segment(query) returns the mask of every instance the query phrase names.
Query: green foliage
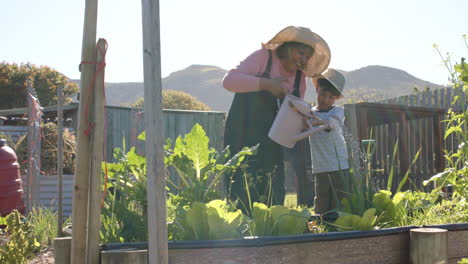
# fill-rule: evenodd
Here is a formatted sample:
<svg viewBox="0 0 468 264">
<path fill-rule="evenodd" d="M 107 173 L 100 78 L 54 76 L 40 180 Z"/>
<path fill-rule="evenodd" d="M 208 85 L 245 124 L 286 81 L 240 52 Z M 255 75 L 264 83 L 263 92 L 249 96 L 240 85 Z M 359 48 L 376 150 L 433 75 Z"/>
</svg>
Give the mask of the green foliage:
<svg viewBox="0 0 468 264">
<path fill-rule="evenodd" d="M 255 153 L 257 147 L 244 149 L 228 160 L 230 150 L 226 149 L 219 153 L 208 145 L 209 139 L 201 126 L 196 124 L 190 133 L 177 139 L 174 148 L 169 138 L 165 146 L 165 166 L 174 168 L 181 183 L 179 186 L 169 179 L 166 181 L 176 187 L 177 194 L 170 193 L 168 199 L 168 220 L 176 225 L 187 222 L 182 221 L 191 205 L 195 202 L 207 203 L 220 197 L 215 188 L 221 176 L 234 170 L 241 166 L 246 155 L 251 155 Z M 123 142 L 123 149 L 116 148 L 114 154 L 115 162 L 107 164 L 108 178 L 106 189 L 108 189 L 103 210 L 101 232 L 101 241 L 106 243 L 113 242 L 122 242 L 145 241 L 147 237 L 147 197 L 146 158 L 137 154 L 135 148 L 131 148 L 129 152 L 125 152 L 125 142 Z M 173 225 L 169 234 L 175 237 L 191 237 L 180 233 Z M 144 132 L 138 138 L 142 140 L 147 139 Z"/>
<path fill-rule="evenodd" d="M 468 258 L 463 258 L 462 260 L 457 263 L 459 264 L 468 264 Z"/>
<path fill-rule="evenodd" d="M 145 158 L 137 154 L 135 148 L 131 148 L 129 152 L 125 153 L 125 141 L 124 143 L 124 149 L 116 148 L 114 151 L 114 158 L 116 162 L 107 164 L 108 180 L 106 188 L 108 189 L 101 217 L 102 223 L 100 233 L 101 242 L 105 243 L 118 242 L 124 242 L 147 241 L 147 215 L 146 217 L 147 206 L 146 185 L 147 187 L 146 170 L 146 162 Z"/>
<path fill-rule="evenodd" d="M 332 225 L 336 227 L 340 231 L 363 230 L 362 231 L 375 229 L 376 220 L 377 220 L 376 212 L 376 208 L 371 208 L 366 210 L 362 216 L 345 213 L 342 213 L 338 218 Z"/>
<path fill-rule="evenodd" d="M 40 245 L 34 236 L 34 232 L 33 227 L 30 223 L 21 219 L 21 214 L 15 210 L 6 217 L 7 229 L 7 233 L 9 233 L 9 241 L 5 244 L 0 247 L 0 263 L 6 263 L 25 264 L 29 258 L 33 256 L 34 251 L 39 249 Z"/>
<path fill-rule="evenodd" d="M 202 202 L 208 202 L 212 200 L 220 198 L 216 190 L 216 186 L 220 181 L 221 177 L 226 174 L 230 174 L 242 166 L 246 156 L 256 154 L 258 146 L 250 148 L 246 147 L 230 158 L 230 152 L 228 148 L 219 153 L 214 149 L 209 147 L 209 139 L 203 129 L 199 124 L 195 124 L 190 133 L 186 134 L 183 139 L 180 135 L 176 140 L 174 147 L 172 147 L 172 142 L 168 139 L 165 146 L 166 155 L 165 160 L 166 167 L 172 168 L 176 171 L 180 184 L 167 180 L 178 190 L 178 196 L 182 198 L 181 205 L 189 205 L 195 201 Z"/>
<path fill-rule="evenodd" d="M 70 96 L 78 92 L 79 89 L 77 84 L 71 83 L 67 77 L 53 69 L 46 66 L 42 66 L 38 67 L 32 64 L 9 64 L 4 62 L 0 62 L 0 109 L 6 109 L 26 107 L 27 81 L 31 79 L 31 84 L 35 90 L 41 106 L 55 105 L 57 102 L 57 86 L 64 85 L 63 91 L 66 103 L 70 102 L 71 100 Z"/>
<path fill-rule="evenodd" d="M 40 207 L 38 208 L 33 208 L 31 212 L 27 215 L 26 221 L 30 223 L 33 227 L 33 232 L 34 236 L 40 244 L 42 246 L 48 246 L 52 245 L 52 242 L 55 237 L 57 237 L 57 214 L 51 209 L 44 207 Z M 65 224 L 70 221 L 70 219 L 65 220 Z"/>
<path fill-rule="evenodd" d="M 167 109 L 193 110 L 208 111 L 211 109 L 207 105 L 200 101 L 195 97 L 185 92 L 173 90 L 162 90 L 162 97 L 163 109 Z M 138 98 L 135 103 L 130 106 L 134 107 L 138 107 L 143 108 L 144 106 L 144 98 Z"/>
<path fill-rule="evenodd" d="M 441 200 L 440 202 L 430 206 L 424 211 L 413 211 L 413 222 L 410 224 L 425 225 L 436 225 L 441 224 L 460 223 L 464 223 L 468 222 L 468 203 L 466 199 L 456 198 L 452 200 Z"/>
<path fill-rule="evenodd" d="M 452 67 L 452 63 L 450 62 L 450 58 L 444 58 L 441 53 L 437 45 L 433 46 L 439 54 L 450 74 L 452 85 L 457 94 L 454 98 L 452 105 L 454 105 L 458 102 L 461 107 L 461 112 L 456 112 L 450 108 L 448 112 L 447 127 L 445 135 L 445 139 L 451 134 L 459 143 L 458 148 L 453 151 L 446 151 L 445 157 L 447 165 L 444 172 L 435 175 L 423 184 L 426 185 L 431 182 L 436 182 L 439 188 L 447 186 L 452 186 L 453 190 L 453 197 L 468 198 L 468 131 L 467 127 L 468 123 L 468 111 L 466 98 L 468 98 L 468 65 L 462 57 L 460 62 Z M 467 36 L 463 35 L 467 47 L 468 49 Z"/>
<path fill-rule="evenodd" d="M 178 212 L 173 220 L 169 225 L 168 230 L 170 239 L 185 240 L 206 240 L 229 239 L 233 239 L 242 238 L 247 228 L 248 217 L 239 210 L 236 210 L 234 206 L 222 200 L 213 200 L 208 203 L 194 202 L 190 207 L 180 208 L 180 212 Z"/>
<path fill-rule="evenodd" d="M 306 230 L 307 226 L 307 222 L 310 217 L 310 213 L 307 208 L 301 209 L 293 209 L 278 205 L 269 207 L 261 203 L 254 202 L 252 213 L 252 223 L 250 229 L 251 235 L 256 236 L 266 236 L 289 235 L 303 234 Z"/>
</svg>

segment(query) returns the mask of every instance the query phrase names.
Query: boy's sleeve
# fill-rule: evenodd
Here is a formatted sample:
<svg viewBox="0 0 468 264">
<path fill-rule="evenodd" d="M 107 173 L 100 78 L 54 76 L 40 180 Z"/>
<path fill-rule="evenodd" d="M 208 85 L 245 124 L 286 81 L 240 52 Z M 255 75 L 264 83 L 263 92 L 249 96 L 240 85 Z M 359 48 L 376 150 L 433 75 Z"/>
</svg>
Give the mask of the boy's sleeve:
<svg viewBox="0 0 468 264">
<path fill-rule="evenodd" d="M 345 117 L 344 108 L 340 107 L 335 107 L 335 110 L 333 114 L 332 113 L 332 118 L 333 118 L 340 122 L 340 124 L 344 124 Z"/>
</svg>

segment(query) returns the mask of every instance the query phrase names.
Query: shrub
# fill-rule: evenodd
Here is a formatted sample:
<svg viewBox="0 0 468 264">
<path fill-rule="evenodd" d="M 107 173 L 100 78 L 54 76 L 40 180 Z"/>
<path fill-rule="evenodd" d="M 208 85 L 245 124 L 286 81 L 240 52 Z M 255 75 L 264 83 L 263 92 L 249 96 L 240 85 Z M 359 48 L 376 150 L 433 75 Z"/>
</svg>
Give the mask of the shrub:
<svg viewBox="0 0 468 264">
<path fill-rule="evenodd" d="M 41 124 L 41 133 L 42 137 L 41 142 L 41 171 L 47 174 L 57 174 L 57 157 L 58 135 L 58 129 L 56 124 L 52 123 Z M 63 133 L 63 167 L 63 173 L 68 174 L 73 174 L 74 170 L 75 155 L 76 149 L 76 139 L 74 133 L 70 131 L 66 128 Z M 27 148 L 27 135 L 21 136 L 15 146 L 15 150 L 18 157 L 18 161 L 22 164 L 28 159 Z M 26 168 L 26 166 L 22 166 L 22 174 Z"/>
</svg>

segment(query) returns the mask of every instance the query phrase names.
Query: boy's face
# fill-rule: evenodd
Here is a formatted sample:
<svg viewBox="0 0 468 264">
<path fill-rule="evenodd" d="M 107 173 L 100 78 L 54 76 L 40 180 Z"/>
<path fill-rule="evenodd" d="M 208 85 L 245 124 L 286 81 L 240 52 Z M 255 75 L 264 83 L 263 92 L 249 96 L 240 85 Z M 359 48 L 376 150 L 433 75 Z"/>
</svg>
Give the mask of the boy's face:
<svg viewBox="0 0 468 264">
<path fill-rule="evenodd" d="M 318 87 L 317 90 L 317 106 L 319 110 L 329 110 L 334 104 L 337 99 L 339 99 L 339 96 L 335 95 L 334 95 L 330 92 Z"/>
</svg>

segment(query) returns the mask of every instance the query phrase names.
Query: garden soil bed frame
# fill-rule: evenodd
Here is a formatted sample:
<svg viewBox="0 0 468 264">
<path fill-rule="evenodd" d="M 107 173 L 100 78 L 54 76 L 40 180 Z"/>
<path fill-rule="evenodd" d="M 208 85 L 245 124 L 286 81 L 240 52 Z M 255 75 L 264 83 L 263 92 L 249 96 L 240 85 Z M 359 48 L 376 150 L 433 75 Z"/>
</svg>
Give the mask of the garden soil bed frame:
<svg viewBox="0 0 468 264">
<path fill-rule="evenodd" d="M 409 263 L 410 255 L 410 230 L 418 226 L 408 226 L 370 231 L 360 231 L 338 232 L 273 237 L 251 238 L 236 240 L 208 241 L 169 241 L 169 263 L 175 263 L 313 263 L 345 263 L 349 264 L 358 263 L 404 264 Z M 140 243 L 106 244 L 101 246 L 101 264 L 116 263 L 129 263 L 133 264 L 148 263 L 147 242 Z M 468 257 L 468 223 L 454 224 L 428 226 L 423 227 L 441 228 L 448 230 L 448 253 L 449 263 L 456 263 L 464 257 Z"/>
</svg>

